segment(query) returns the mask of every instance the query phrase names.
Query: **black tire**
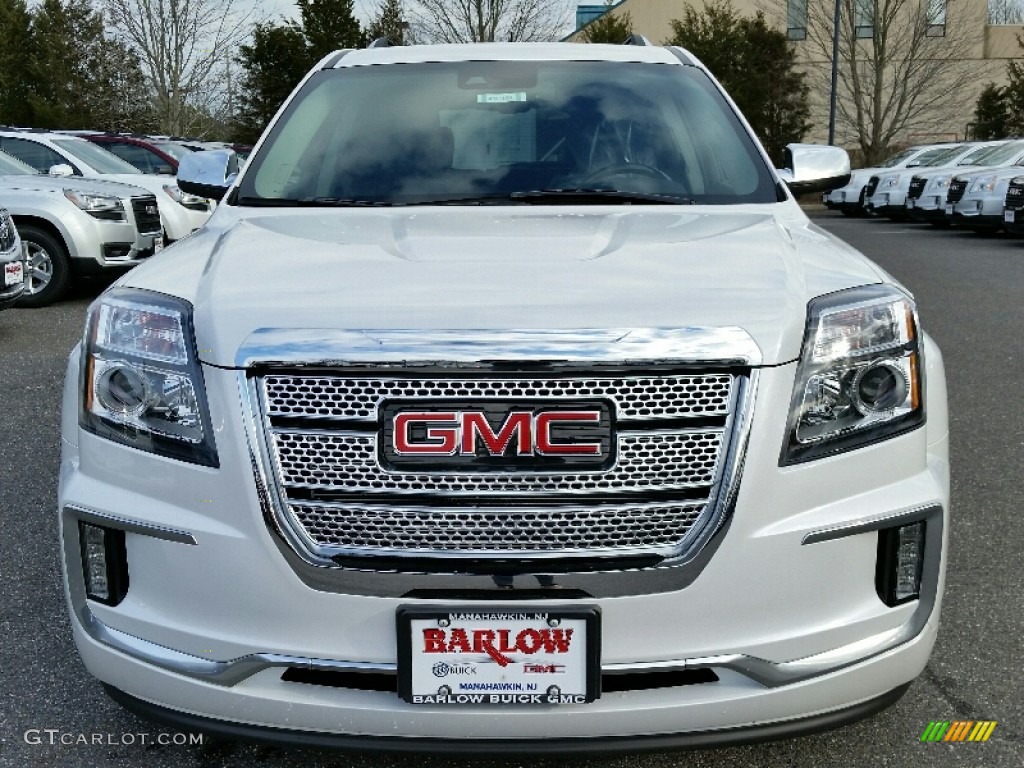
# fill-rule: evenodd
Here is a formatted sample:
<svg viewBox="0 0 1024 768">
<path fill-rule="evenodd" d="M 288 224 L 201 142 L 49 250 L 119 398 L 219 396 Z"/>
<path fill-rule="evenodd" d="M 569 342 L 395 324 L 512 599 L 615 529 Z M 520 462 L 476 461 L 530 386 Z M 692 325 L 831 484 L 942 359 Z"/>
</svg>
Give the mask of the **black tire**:
<svg viewBox="0 0 1024 768">
<path fill-rule="evenodd" d="M 862 215 L 858 210 L 851 209 L 843 209 L 839 209 L 843 216 L 850 217 L 858 217 Z"/>
<path fill-rule="evenodd" d="M 16 306 L 28 308 L 45 306 L 58 300 L 66 293 L 70 283 L 70 268 L 69 259 L 64 244 L 47 231 L 31 225 L 22 225 L 18 224 L 19 233 L 28 250 L 28 264 L 29 282 L 28 289 L 18 300 Z"/>
</svg>

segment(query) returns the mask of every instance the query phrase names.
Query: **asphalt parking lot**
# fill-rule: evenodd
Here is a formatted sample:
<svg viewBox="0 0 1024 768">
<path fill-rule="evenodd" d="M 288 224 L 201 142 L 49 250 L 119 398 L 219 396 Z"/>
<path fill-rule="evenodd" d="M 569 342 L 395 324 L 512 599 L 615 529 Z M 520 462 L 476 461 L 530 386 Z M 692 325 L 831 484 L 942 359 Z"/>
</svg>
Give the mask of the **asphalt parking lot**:
<svg viewBox="0 0 1024 768">
<path fill-rule="evenodd" d="M 953 472 L 952 542 L 940 640 L 927 670 L 897 705 L 873 718 L 835 731 L 781 742 L 710 751 L 587 758 L 587 766 L 806 768 L 841 766 L 972 766 L 996 768 L 1024 766 L 1024 694 L 1021 687 L 1024 653 L 1024 575 L 1020 553 L 1024 538 L 1024 394 L 1024 239 L 985 237 L 875 219 L 847 219 L 829 212 L 814 212 L 815 221 L 865 252 L 916 293 L 923 325 L 943 348 L 949 382 Z M 563 765 L 566 759 L 468 759 L 440 756 L 421 758 L 324 753 L 205 740 L 201 745 L 176 744 L 183 736 L 135 717 L 111 702 L 78 661 L 65 614 L 58 560 L 55 508 L 59 444 L 58 409 L 66 356 L 78 339 L 90 295 L 83 294 L 48 308 L 0 312 L 0 517 L 5 535 L 0 540 L 0 666 L 0 767 L 21 768 L 28 766 L 188 768 L 194 766 L 394 766 L 428 768 L 457 765 Z M 998 723 L 987 743 L 924 744 L 919 737 L 934 720 L 990 720 Z"/>
</svg>

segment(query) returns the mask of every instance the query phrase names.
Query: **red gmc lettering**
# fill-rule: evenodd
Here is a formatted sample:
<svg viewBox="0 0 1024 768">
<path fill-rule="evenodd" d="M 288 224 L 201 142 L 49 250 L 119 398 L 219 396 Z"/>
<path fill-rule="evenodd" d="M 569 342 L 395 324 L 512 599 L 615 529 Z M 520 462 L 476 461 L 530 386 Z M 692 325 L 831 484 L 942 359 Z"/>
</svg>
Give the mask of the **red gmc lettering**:
<svg viewBox="0 0 1024 768">
<path fill-rule="evenodd" d="M 560 422 L 579 422 L 600 423 L 600 413 L 593 411 L 563 411 L 542 413 L 536 417 L 536 440 L 537 452 L 541 455 L 549 456 L 564 455 L 601 455 L 601 443 L 553 443 L 551 439 L 551 427 Z"/>
<path fill-rule="evenodd" d="M 513 435 L 518 435 L 517 455 L 529 455 L 531 451 L 531 418 L 528 412 L 516 412 L 510 413 L 496 435 L 483 413 L 460 413 L 462 424 L 461 454 L 466 455 L 476 455 L 476 435 L 480 436 L 491 455 L 500 455 L 504 454 Z"/>
<path fill-rule="evenodd" d="M 394 419 L 394 427 L 393 442 L 396 453 L 403 455 L 452 455 L 457 451 L 459 428 L 457 422 L 457 414 L 453 412 L 407 412 L 398 414 Z M 409 431 L 411 424 L 416 422 L 441 422 L 444 426 L 431 426 L 426 429 L 427 439 L 433 442 L 411 443 Z"/>
</svg>

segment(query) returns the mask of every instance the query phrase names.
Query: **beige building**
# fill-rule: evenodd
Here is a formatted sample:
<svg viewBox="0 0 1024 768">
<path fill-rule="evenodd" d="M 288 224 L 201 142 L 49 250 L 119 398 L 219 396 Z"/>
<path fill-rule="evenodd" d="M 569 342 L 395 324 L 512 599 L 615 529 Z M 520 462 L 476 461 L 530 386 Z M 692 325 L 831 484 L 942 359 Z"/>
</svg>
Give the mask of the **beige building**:
<svg viewBox="0 0 1024 768">
<path fill-rule="evenodd" d="M 837 0 L 843 4 L 844 21 L 841 25 L 840 59 L 845 84 L 839 88 L 840 105 L 836 128 L 836 143 L 855 150 L 859 144 L 853 116 L 856 111 L 847 61 L 855 56 L 860 59 L 861 79 L 873 54 L 874 14 L 902 6 L 903 21 L 887 27 L 887 49 L 892 51 L 876 94 L 861 95 L 862 104 L 880 100 L 879 125 L 909 100 L 914 102 L 914 118 L 896 129 L 889 144 L 893 146 L 970 137 L 977 97 L 987 83 L 1007 84 L 1007 62 L 1024 54 L 1016 38 L 1024 32 L 1022 24 L 991 24 L 989 0 L 925 0 L 924 18 L 912 16 L 923 12 L 918 0 Z M 827 141 L 834 0 L 732 0 L 733 7 L 743 15 L 762 11 L 770 25 L 787 33 L 808 76 L 813 126 L 805 141 Z M 578 28 L 566 40 L 579 40 L 586 26 L 605 12 L 617 15 L 629 14 L 633 31 L 660 45 L 673 35 L 671 22 L 682 17 L 687 6 L 702 10 L 704 0 L 622 0 L 608 10 L 602 5 L 580 5 L 577 12 Z M 991 15 L 1004 18 L 1012 17 L 1013 6 L 997 5 Z M 908 61 L 905 51 L 910 49 L 918 52 Z M 1004 5 L 1008 0 L 991 0 Z"/>
</svg>

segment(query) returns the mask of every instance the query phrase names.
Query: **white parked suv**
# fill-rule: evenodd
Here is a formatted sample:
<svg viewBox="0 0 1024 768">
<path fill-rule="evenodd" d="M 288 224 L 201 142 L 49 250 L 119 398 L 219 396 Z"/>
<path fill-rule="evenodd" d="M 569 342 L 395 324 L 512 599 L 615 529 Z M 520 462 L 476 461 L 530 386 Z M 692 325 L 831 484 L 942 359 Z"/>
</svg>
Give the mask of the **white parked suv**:
<svg viewBox="0 0 1024 768">
<path fill-rule="evenodd" d="M 869 213 L 885 216 L 894 219 L 906 219 L 909 206 L 907 202 L 912 179 L 938 168 L 942 169 L 954 167 L 961 162 L 969 162 L 969 158 L 1004 143 L 1003 141 L 969 143 L 949 146 L 946 150 L 923 155 L 920 163 L 916 168 L 878 173 L 871 177 L 869 186 L 875 191 L 866 201 L 866 208 Z"/>
<path fill-rule="evenodd" d="M 842 187 L 822 193 L 822 202 L 829 209 L 839 211 L 848 216 L 864 215 L 867 211 L 866 206 L 867 201 L 874 193 L 874 188 L 870 186 L 871 178 L 877 174 L 897 169 L 916 168 L 921 164 L 923 158 L 937 156 L 949 148 L 950 144 L 933 144 L 916 146 L 903 150 L 886 159 L 880 165 L 855 169 L 851 174 L 849 181 Z"/>
<path fill-rule="evenodd" d="M 954 178 L 959 175 L 989 169 L 993 170 L 1011 165 L 1024 153 L 1024 140 L 996 142 L 992 147 L 982 146 L 966 155 L 953 166 L 944 168 L 920 169 L 912 175 L 905 203 L 909 217 L 916 221 L 925 221 L 935 226 L 948 226 L 949 220 L 946 215 L 947 198 Z"/>
<path fill-rule="evenodd" d="M 18 302 L 23 307 L 43 306 L 59 299 L 74 281 L 84 277 L 122 272 L 135 266 L 162 248 L 161 224 L 155 197 L 145 189 L 109 181 L 39 174 L 30 166 L 0 151 L 0 204 L 8 210 L 18 226 L 27 254 L 27 284 Z"/>
<path fill-rule="evenodd" d="M 210 200 L 182 193 L 173 177 L 147 174 L 103 148 L 81 137 L 62 133 L 31 130 L 0 130 L 0 150 L 16 157 L 39 171 L 115 181 L 146 189 L 156 197 L 167 243 L 186 237 L 202 226 L 209 217 L 212 206 Z"/>
<path fill-rule="evenodd" d="M 228 151 L 199 152 L 182 160 L 178 183 L 193 195 L 226 196 L 202 231 L 128 274 L 91 306 L 82 343 L 69 358 L 64 395 L 59 510 L 66 590 L 74 638 L 86 667 L 116 700 L 150 718 L 236 737 L 368 749 L 551 753 L 736 742 L 829 727 L 870 714 L 898 698 L 925 666 L 938 630 L 949 514 L 946 395 L 941 353 L 921 328 L 912 295 L 864 256 L 810 223 L 791 193 L 843 184 L 850 164 L 842 149 L 791 144 L 788 168 L 777 172 L 733 104 L 700 62 L 680 48 L 558 44 L 382 47 L 339 52 L 320 61 L 289 98 L 237 177 Z"/>
</svg>

